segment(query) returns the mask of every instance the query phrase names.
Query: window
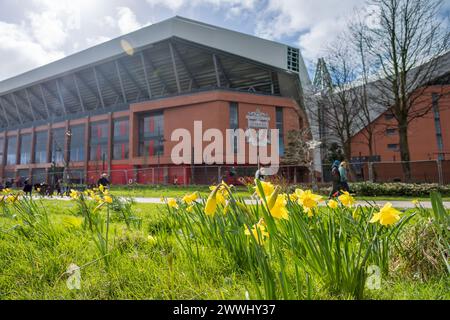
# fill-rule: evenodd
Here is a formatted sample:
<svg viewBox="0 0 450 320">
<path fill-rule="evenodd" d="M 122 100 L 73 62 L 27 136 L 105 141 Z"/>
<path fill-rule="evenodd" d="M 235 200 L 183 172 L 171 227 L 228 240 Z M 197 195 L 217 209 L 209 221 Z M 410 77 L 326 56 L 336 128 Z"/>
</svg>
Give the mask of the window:
<svg viewBox="0 0 450 320">
<path fill-rule="evenodd" d="M 397 132 L 396 128 L 387 128 L 386 131 L 386 135 L 395 135 Z"/>
<path fill-rule="evenodd" d="M 163 117 L 163 113 L 155 113 L 151 114 L 143 115 L 139 120 L 139 156 L 149 156 L 162 155 L 164 151 L 164 142 Z"/>
<path fill-rule="evenodd" d="M 284 148 L 285 150 L 284 143 L 284 136 L 283 129 L 284 131 L 283 122 L 283 108 L 281 107 L 277 107 L 276 110 L 276 129 L 280 130 L 279 131 L 279 156 L 284 156 Z"/>
<path fill-rule="evenodd" d="M 7 138 L 7 157 L 6 164 L 9 165 L 14 165 L 16 164 L 17 148 L 17 136 L 12 136 Z"/>
<path fill-rule="evenodd" d="M 113 160 L 127 159 L 129 156 L 129 122 L 128 118 L 123 118 L 125 119 L 120 119 L 114 120 L 113 137 Z"/>
<path fill-rule="evenodd" d="M 398 151 L 399 147 L 399 144 L 388 144 L 387 147 L 389 150 L 394 151 Z"/>
<path fill-rule="evenodd" d="M 39 168 L 41 169 L 33 169 L 32 172 L 32 184 L 41 183 L 42 183 L 46 182 L 47 172 L 46 174 L 46 169 Z"/>
<path fill-rule="evenodd" d="M 288 70 L 290 70 L 298 73 L 299 71 L 299 55 L 300 57 L 299 49 L 291 47 L 288 47 L 287 58 L 287 62 Z"/>
<path fill-rule="evenodd" d="M 4 152 L 3 154 L 5 140 L 2 137 L 0 140 L 0 165 L 3 165 L 4 162 L 3 161 Z"/>
<path fill-rule="evenodd" d="M 229 107 L 230 117 L 230 129 L 236 130 L 239 126 L 238 125 L 238 103 L 234 102 L 231 102 Z M 231 138 L 233 142 L 234 148 L 234 153 L 238 153 L 238 136 L 233 133 L 231 133 L 232 137 Z"/>
<path fill-rule="evenodd" d="M 39 131 L 35 133 L 35 147 L 34 162 L 37 163 L 46 163 L 47 161 L 47 148 L 48 132 L 46 131 Z"/>
<path fill-rule="evenodd" d="M 85 154 L 84 156 L 85 148 L 85 125 L 80 125 L 76 126 L 72 126 L 70 130 L 71 134 L 70 139 L 70 152 L 69 157 L 70 161 L 84 161 L 85 159 Z"/>
<path fill-rule="evenodd" d="M 109 126 L 107 121 L 100 122 L 96 122 L 91 124 L 90 135 L 90 153 L 89 160 L 94 161 L 107 160 L 108 148 L 108 130 Z"/>
<path fill-rule="evenodd" d="M 24 134 L 20 136 L 20 163 L 21 164 L 29 164 L 31 161 L 31 134 Z"/>
<path fill-rule="evenodd" d="M 390 120 L 394 119 L 394 114 L 391 112 L 389 111 L 385 113 L 384 116 L 385 120 Z"/>
<path fill-rule="evenodd" d="M 66 130 L 67 129 L 63 128 L 52 129 L 51 150 L 51 162 L 56 163 L 60 163 L 64 162 L 65 139 L 66 134 Z"/>
</svg>

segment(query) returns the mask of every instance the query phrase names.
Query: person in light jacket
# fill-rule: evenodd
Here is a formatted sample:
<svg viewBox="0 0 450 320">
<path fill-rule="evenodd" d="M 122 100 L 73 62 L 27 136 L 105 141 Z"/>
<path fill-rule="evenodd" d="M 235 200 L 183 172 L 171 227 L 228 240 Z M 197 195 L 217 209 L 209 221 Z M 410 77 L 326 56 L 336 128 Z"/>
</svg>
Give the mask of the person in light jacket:
<svg viewBox="0 0 450 320">
<path fill-rule="evenodd" d="M 343 161 L 342 161 L 339 167 L 340 178 L 341 190 L 345 191 L 350 192 L 350 189 L 348 183 L 348 166 L 347 162 Z"/>
</svg>

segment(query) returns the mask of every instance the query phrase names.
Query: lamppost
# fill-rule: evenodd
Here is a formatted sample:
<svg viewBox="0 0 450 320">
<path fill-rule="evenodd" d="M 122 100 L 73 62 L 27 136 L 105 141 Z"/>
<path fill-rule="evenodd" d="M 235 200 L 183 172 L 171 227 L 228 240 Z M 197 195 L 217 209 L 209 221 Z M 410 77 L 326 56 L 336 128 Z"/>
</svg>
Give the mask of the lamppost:
<svg viewBox="0 0 450 320">
<path fill-rule="evenodd" d="M 317 186 L 316 177 L 314 171 L 314 164 L 315 166 L 314 160 L 315 156 L 314 154 L 314 150 L 322 144 L 322 142 L 317 140 L 312 139 L 306 142 L 308 149 L 308 153 L 310 160 L 310 168 L 309 168 L 311 176 L 312 187 L 313 191 L 317 191 Z"/>
<path fill-rule="evenodd" d="M 158 142 L 157 159 L 157 178 L 159 183 L 160 171 L 160 158 L 161 152 L 160 148 L 166 140 L 165 141 L 164 136 L 161 135 L 160 129 L 158 126 Z"/>
</svg>

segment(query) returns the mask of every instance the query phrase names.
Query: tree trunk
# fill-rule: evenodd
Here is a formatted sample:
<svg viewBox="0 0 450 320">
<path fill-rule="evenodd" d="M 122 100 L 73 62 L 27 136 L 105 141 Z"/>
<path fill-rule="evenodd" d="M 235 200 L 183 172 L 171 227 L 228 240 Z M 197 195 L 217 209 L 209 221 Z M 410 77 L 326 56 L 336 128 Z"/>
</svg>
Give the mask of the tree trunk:
<svg viewBox="0 0 450 320">
<path fill-rule="evenodd" d="M 408 141 L 408 124 L 406 119 L 399 119 L 399 139 L 400 155 L 402 163 L 402 167 L 406 182 L 409 182 L 411 179 L 410 156 Z"/>
</svg>

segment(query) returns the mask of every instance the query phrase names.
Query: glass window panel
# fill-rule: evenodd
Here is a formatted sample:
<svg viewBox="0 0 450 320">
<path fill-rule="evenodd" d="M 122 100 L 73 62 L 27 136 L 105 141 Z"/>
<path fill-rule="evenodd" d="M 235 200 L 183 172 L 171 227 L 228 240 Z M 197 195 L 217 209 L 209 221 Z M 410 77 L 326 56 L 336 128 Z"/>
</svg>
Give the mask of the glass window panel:
<svg viewBox="0 0 450 320">
<path fill-rule="evenodd" d="M 61 163 L 64 162 L 65 139 L 66 135 L 66 130 L 67 129 L 63 128 L 52 129 L 51 150 L 51 162 L 57 163 Z"/>
<path fill-rule="evenodd" d="M 163 136 L 164 132 L 163 123 L 163 113 L 155 113 L 141 116 L 139 120 L 139 156 L 149 156 L 162 155 L 164 151 L 164 145 Z"/>
<path fill-rule="evenodd" d="M 118 160 L 123 159 L 127 159 L 129 155 L 129 122 L 127 118 L 121 119 L 114 120 L 113 137 L 113 159 Z"/>
<path fill-rule="evenodd" d="M 39 131 L 35 133 L 35 150 L 34 159 L 35 163 L 46 163 L 47 161 L 47 148 L 48 132 L 46 131 Z"/>
<path fill-rule="evenodd" d="M 93 161 L 107 161 L 108 145 L 108 123 L 106 120 L 101 122 L 96 122 L 91 124 L 90 137 L 90 155 L 89 159 Z"/>
<path fill-rule="evenodd" d="M 8 165 L 12 165 L 16 164 L 16 160 L 17 142 L 17 136 L 12 136 L 7 138 L 7 160 L 6 162 Z"/>
<path fill-rule="evenodd" d="M 20 146 L 20 164 L 29 164 L 31 161 L 31 134 L 24 134 L 20 136 L 21 141 Z"/>
<path fill-rule="evenodd" d="M 70 152 L 69 157 L 70 161 L 84 161 L 85 159 L 85 154 L 84 156 L 85 149 L 85 145 L 84 141 L 85 137 L 85 125 L 77 125 L 79 126 L 75 126 L 71 127 L 70 146 Z"/>
</svg>

